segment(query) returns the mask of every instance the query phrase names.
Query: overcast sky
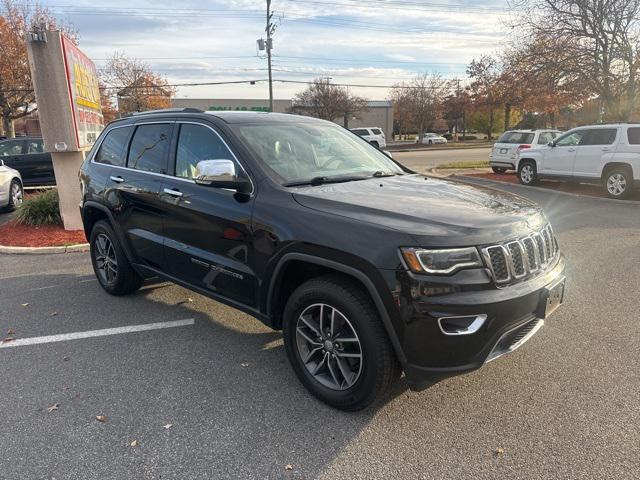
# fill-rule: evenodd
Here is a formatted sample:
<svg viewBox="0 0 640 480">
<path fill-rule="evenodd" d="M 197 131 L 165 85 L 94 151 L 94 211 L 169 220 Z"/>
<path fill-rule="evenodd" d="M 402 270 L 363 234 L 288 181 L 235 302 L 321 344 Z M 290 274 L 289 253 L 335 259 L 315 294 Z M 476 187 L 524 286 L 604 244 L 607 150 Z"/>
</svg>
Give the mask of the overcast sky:
<svg viewBox="0 0 640 480">
<path fill-rule="evenodd" d="M 386 85 L 409 78 L 417 72 L 439 72 L 450 78 L 464 78 L 465 67 L 473 57 L 498 52 L 507 42 L 509 12 L 507 0 L 488 0 L 482 3 L 466 0 L 273 0 L 274 20 L 277 25 L 274 41 L 274 79 L 309 81 L 318 76 L 329 76 L 337 83 Z M 68 19 L 79 30 L 80 46 L 100 67 L 115 50 L 143 59 L 156 71 L 165 75 L 171 83 L 267 79 L 266 60 L 257 56 L 256 40 L 264 35 L 266 0 L 186 0 L 179 2 L 135 0 L 87 1 L 43 0 L 58 17 Z M 177 96 L 195 98 L 265 98 L 268 94 L 266 83 L 254 85 L 179 87 Z M 305 85 L 275 83 L 274 98 L 290 98 Z M 353 87 L 353 91 L 370 99 L 386 99 L 387 89 Z"/>
</svg>

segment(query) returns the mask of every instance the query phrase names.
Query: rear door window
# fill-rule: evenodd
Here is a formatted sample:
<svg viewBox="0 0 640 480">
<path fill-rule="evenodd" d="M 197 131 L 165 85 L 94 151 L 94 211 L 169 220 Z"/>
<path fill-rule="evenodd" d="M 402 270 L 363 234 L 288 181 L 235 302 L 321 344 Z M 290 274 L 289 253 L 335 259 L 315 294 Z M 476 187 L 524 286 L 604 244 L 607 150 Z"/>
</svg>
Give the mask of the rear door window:
<svg viewBox="0 0 640 480">
<path fill-rule="evenodd" d="M 371 132 L 375 135 L 381 135 L 382 133 L 383 132 L 379 129 L 375 128 L 370 130 L 372 131 Z"/>
<path fill-rule="evenodd" d="M 168 148 L 170 143 L 173 124 L 169 123 L 159 123 L 157 124 L 144 124 L 137 127 L 130 146 L 127 158 L 127 167 L 134 169 L 157 173 L 165 173 Z"/>
<path fill-rule="evenodd" d="M 369 134 L 368 130 L 364 129 L 355 129 L 351 132 L 359 136 L 365 136 L 369 135 Z"/>
<path fill-rule="evenodd" d="M 610 145 L 614 143 L 616 136 L 617 132 L 616 128 L 602 128 L 598 129 L 591 129 L 587 130 L 587 134 L 583 136 L 583 137 L 580 143 L 581 146 L 600 145 Z"/>
<path fill-rule="evenodd" d="M 628 143 L 632 145 L 640 145 L 640 127 L 630 127 L 627 131 Z"/>
<path fill-rule="evenodd" d="M 41 139 L 33 139 L 27 141 L 27 153 L 30 154 L 34 154 L 43 153 L 44 151 L 43 140 Z"/>
<path fill-rule="evenodd" d="M 117 166 L 125 167 L 125 159 L 126 143 L 129 137 L 132 127 L 124 127 L 120 128 L 115 128 L 107 133 L 95 157 L 94 161 L 100 163 Z"/>
</svg>

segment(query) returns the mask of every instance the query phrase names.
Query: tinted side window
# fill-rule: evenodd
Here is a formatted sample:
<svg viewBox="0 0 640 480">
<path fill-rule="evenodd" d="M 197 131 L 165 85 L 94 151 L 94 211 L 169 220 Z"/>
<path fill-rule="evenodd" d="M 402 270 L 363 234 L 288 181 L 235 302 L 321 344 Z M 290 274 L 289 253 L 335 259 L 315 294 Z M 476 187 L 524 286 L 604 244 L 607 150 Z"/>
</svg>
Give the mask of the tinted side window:
<svg viewBox="0 0 640 480">
<path fill-rule="evenodd" d="M 369 132 L 365 129 L 355 129 L 351 131 L 353 133 L 360 136 L 365 136 L 369 135 Z"/>
<path fill-rule="evenodd" d="M 554 137 L 553 133 L 549 132 L 541 132 L 539 136 L 537 143 L 542 145 L 546 145 L 554 139 Z"/>
<path fill-rule="evenodd" d="M 129 137 L 132 127 L 123 127 L 121 128 L 116 128 L 107 133 L 94 159 L 95 162 L 118 166 L 125 166 L 125 154 L 124 156 L 126 142 Z"/>
<path fill-rule="evenodd" d="M 593 129 L 586 131 L 588 132 L 582 139 L 579 145 L 609 145 L 614 142 L 616 137 L 617 129 L 613 128 L 614 129 Z"/>
<path fill-rule="evenodd" d="M 381 135 L 382 133 L 380 129 L 375 128 L 371 130 L 374 135 Z"/>
<path fill-rule="evenodd" d="M 165 124 L 151 124 L 138 126 L 134 134 L 127 158 L 127 167 L 157 173 L 164 173 L 166 170 L 166 155 L 170 141 L 173 124 Z"/>
<path fill-rule="evenodd" d="M 8 141 L 0 143 L 0 156 L 18 155 L 22 154 L 23 142 L 22 140 L 14 140 L 12 141 Z"/>
<path fill-rule="evenodd" d="M 631 144 L 636 145 L 640 144 L 640 127 L 632 127 L 627 129 L 628 143 Z"/>
<path fill-rule="evenodd" d="M 191 179 L 195 177 L 196 166 L 199 161 L 223 159 L 234 160 L 233 156 L 220 137 L 210 129 L 202 125 L 188 124 L 181 124 L 176 154 L 175 176 Z"/>
<path fill-rule="evenodd" d="M 38 153 L 42 153 L 44 152 L 43 141 L 42 139 L 36 139 L 32 140 L 28 140 L 27 143 L 27 153 L 32 154 Z"/>
</svg>

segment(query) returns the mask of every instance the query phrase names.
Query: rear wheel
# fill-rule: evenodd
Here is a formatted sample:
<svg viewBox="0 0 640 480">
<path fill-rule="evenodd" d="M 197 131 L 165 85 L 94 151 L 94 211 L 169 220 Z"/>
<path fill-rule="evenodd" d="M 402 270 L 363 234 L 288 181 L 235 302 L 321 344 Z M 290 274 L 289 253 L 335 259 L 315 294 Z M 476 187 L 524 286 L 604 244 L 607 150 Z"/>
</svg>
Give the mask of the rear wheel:
<svg viewBox="0 0 640 480">
<path fill-rule="evenodd" d="M 132 268 L 111 226 L 105 221 L 101 220 L 94 225 L 90 237 L 90 253 L 94 272 L 100 284 L 108 293 L 118 296 L 129 294 L 139 289 L 143 281 L 142 277 Z"/>
<path fill-rule="evenodd" d="M 534 185 L 538 183 L 538 179 L 536 166 L 534 162 L 530 161 L 524 161 L 519 166 L 518 174 L 519 182 L 524 185 Z"/>
<path fill-rule="evenodd" d="M 379 316 L 370 299 L 358 286 L 340 276 L 326 276 L 306 282 L 293 292 L 287 303 L 284 313 L 283 331 L 285 347 L 290 362 L 297 376 L 309 391 L 322 401 L 336 408 L 351 411 L 361 409 L 386 396 L 390 387 L 396 382 L 400 375 L 400 368 Z"/>
<path fill-rule="evenodd" d="M 633 178 L 629 169 L 623 168 L 612 168 L 604 175 L 603 188 L 610 198 L 622 199 L 627 198 L 631 195 L 632 191 Z"/>
<path fill-rule="evenodd" d="M 505 173 L 507 169 L 506 168 L 498 167 L 491 167 L 494 173 L 499 174 L 501 174 Z"/>
</svg>

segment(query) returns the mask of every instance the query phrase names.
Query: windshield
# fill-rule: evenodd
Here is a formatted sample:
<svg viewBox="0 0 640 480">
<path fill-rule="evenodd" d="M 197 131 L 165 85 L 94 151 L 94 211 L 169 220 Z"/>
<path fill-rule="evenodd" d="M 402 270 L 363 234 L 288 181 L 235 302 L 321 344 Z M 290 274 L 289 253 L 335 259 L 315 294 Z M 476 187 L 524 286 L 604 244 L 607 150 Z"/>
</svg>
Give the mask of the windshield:
<svg viewBox="0 0 640 480">
<path fill-rule="evenodd" d="M 402 174 L 403 170 L 384 154 L 348 131 L 338 126 L 305 123 L 295 124 L 277 124 L 256 124 L 239 126 L 237 130 L 239 135 L 246 142 L 253 152 L 275 175 L 280 183 L 285 184 L 312 183 L 318 179 L 318 183 L 368 178 L 374 176 Z"/>
</svg>

